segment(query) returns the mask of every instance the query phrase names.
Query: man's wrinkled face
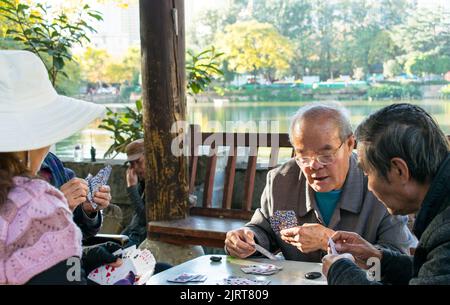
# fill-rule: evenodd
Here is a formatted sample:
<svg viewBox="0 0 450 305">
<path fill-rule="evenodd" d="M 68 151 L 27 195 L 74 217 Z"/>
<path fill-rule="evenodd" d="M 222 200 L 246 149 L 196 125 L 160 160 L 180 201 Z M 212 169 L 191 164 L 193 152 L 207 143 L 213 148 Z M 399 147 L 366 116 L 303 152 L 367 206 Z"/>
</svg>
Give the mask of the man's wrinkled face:
<svg viewBox="0 0 450 305">
<path fill-rule="evenodd" d="M 408 197 L 404 184 L 397 177 L 395 170 L 391 170 L 387 173 L 387 177 L 383 177 L 374 169 L 368 166 L 362 166 L 362 164 L 367 164 L 364 153 L 362 144 L 358 144 L 358 161 L 368 179 L 368 188 L 377 198 L 380 201 L 385 205 L 389 213 L 393 215 L 406 215 L 415 212 L 414 205 L 409 204 Z"/>
<path fill-rule="evenodd" d="M 141 180 L 145 179 L 145 172 L 146 174 L 145 166 L 145 162 L 144 155 L 142 155 L 139 159 L 132 161 L 130 161 L 130 168 L 133 168 L 135 171 L 139 179 Z"/>
<path fill-rule="evenodd" d="M 314 119 L 308 118 L 302 120 L 295 125 L 292 136 L 297 162 L 312 189 L 317 192 L 328 192 L 334 190 L 341 189 L 345 182 L 349 167 L 349 161 L 354 145 L 354 137 L 350 136 L 342 142 L 339 135 L 339 129 L 335 122 L 328 117 L 319 117 Z"/>
</svg>

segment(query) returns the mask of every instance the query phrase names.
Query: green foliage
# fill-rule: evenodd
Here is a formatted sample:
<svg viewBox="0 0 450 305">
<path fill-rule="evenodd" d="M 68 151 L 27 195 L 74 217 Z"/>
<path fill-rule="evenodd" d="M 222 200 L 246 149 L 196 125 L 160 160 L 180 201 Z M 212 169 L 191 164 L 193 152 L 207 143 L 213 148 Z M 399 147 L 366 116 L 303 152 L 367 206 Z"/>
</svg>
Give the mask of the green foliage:
<svg viewBox="0 0 450 305">
<path fill-rule="evenodd" d="M 405 68 L 408 73 L 417 75 L 434 74 L 443 74 L 450 70 L 450 56 L 446 55 L 430 54 L 426 54 L 421 53 L 410 57 L 405 64 Z"/>
<path fill-rule="evenodd" d="M 293 55 L 293 50 L 292 45 L 288 38 L 281 35 L 274 26 L 267 23 L 261 23 L 253 20 L 233 24 L 226 27 L 224 33 L 218 35 L 216 41 L 221 50 L 224 50 L 226 58 L 228 62 L 228 68 L 233 71 L 239 73 L 251 73 L 255 74 L 258 72 L 263 73 L 269 81 L 273 81 L 276 73 L 283 73 L 289 69 L 289 60 Z"/>
<path fill-rule="evenodd" d="M 69 77 L 58 77 L 55 86 L 58 93 L 64 95 L 68 96 L 72 96 L 76 95 L 80 93 L 80 89 L 84 83 L 81 77 L 81 70 L 79 64 L 74 61 L 69 61 L 64 65 L 63 72 Z"/>
<path fill-rule="evenodd" d="M 197 54 L 190 50 L 188 52 L 188 58 L 186 67 L 187 79 L 187 90 L 188 94 L 193 95 L 200 93 L 206 90 L 206 89 L 212 81 L 213 77 L 223 75 L 223 73 L 220 68 L 220 64 L 219 60 L 223 53 L 217 53 L 216 49 L 213 46 Z"/>
<path fill-rule="evenodd" d="M 345 86 L 345 84 L 326 85 L 326 84 L 313 89 L 311 85 L 297 84 L 280 84 L 262 85 L 248 84 L 240 87 L 232 86 L 227 86 L 225 89 L 225 94 L 231 101 L 265 101 L 263 102 L 272 101 L 311 101 L 315 100 L 322 95 L 335 95 L 337 99 L 347 99 L 360 98 L 366 94 L 367 90 L 367 85 L 359 85 Z"/>
<path fill-rule="evenodd" d="M 378 85 L 370 87 L 367 93 L 368 99 L 416 99 L 422 97 L 422 92 L 418 86 L 410 85 L 388 85 L 384 84 L 382 85 Z"/>
<path fill-rule="evenodd" d="M 136 110 L 135 110 L 127 106 L 123 112 L 115 112 L 108 108 L 107 109 L 107 118 L 103 119 L 102 124 L 98 127 L 112 132 L 114 134 L 110 137 L 114 140 L 114 142 L 105 153 L 104 157 L 111 156 L 114 152 L 116 153 L 113 158 L 119 153 L 124 153 L 127 145 L 133 141 L 138 139 L 143 138 L 143 126 L 142 103 L 141 99 L 135 102 Z"/>
<path fill-rule="evenodd" d="M 115 141 L 105 153 L 105 157 L 112 155 L 114 152 L 117 154 L 125 151 L 127 145 L 136 139 L 143 138 L 143 131 L 142 100 L 136 101 L 136 110 L 126 107 L 124 111 L 118 112 L 114 112 L 108 108 L 107 113 L 107 118 L 103 120 L 99 127 L 112 132 L 111 138 Z M 214 47 L 211 47 L 197 54 L 191 51 L 188 51 L 189 58 L 186 65 L 187 75 L 187 89 L 189 94 L 195 94 L 203 92 L 211 83 L 214 76 L 223 75 L 218 60 L 224 53 L 218 53 Z M 136 85 L 137 79 L 133 80 L 132 85 L 123 85 L 121 92 L 121 96 L 128 100 L 131 93 L 138 91 L 140 87 Z M 133 55 L 139 54 L 139 52 L 131 51 L 129 57 L 133 59 Z M 129 60 L 129 66 L 133 69 L 133 63 L 137 60 Z M 214 88 L 216 91 L 221 92 L 222 88 Z M 135 74 L 133 78 L 137 78 Z M 128 61 L 124 60 L 125 64 Z"/>
<path fill-rule="evenodd" d="M 106 69 L 107 65 L 110 61 L 110 56 L 105 49 L 96 49 L 91 47 L 87 47 L 84 52 L 80 57 L 79 61 L 81 65 L 83 76 L 84 79 L 88 81 L 93 83 L 97 83 L 103 81 L 106 77 Z"/>
<path fill-rule="evenodd" d="M 0 16 L 6 19 L 15 26 L 6 30 L 6 36 L 22 44 L 24 48 L 38 55 L 43 61 L 48 71 L 51 82 L 55 86 L 59 73 L 67 77 L 67 75 L 64 69 L 66 62 L 73 60 L 71 48 L 76 45 L 82 45 L 84 41 L 89 41 L 88 33 L 96 32 L 94 28 L 87 23 L 91 20 L 102 20 L 101 14 L 95 10 L 91 10 L 87 4 L 83 6 L 75 17 L 71 19 L 66 13 L 60 12 L 55 18 L 50 18 L 48 11 L 50 7 L 39 3 L 33 6 L 10 0 L 0 0 Z"/>
<path fill-rule="evenodd" d="M 400 73 L 406 60 L 415 53 L 424 53 L 435 52 L 438 56 L 450 55 L 450 14 L 436 5 L 429 9 L 419 8 L 413 0 L 338 0 L 334 1 L 318 0 L 260 0 L 256 1 L 240 0 L 238 1 L 227 1 L 226 5 L 216 8 L 211 8 L 200 14 L 188 31 L 193 44 L 201 49 L 215 38 L 216 44 L 225 54 L 224 58 L 228 61 L 227 70 L 239 73 L 260 73 L 272 77 L 278 69 L 275 63 L 270 64 L 263 70 L 254 69 L 252 61 L 240 60 L 240 65 L 236 64 L 239 58 L 254 58 L 253 53 L 261 54 L 260 62 L 267 59 L 263 52 L 254 50 L 262 47 L 259 43 L 252 47 L 251 42 L 258 40 L 258 31 L 253 35 L 245 35 L 250 28 L 252 21 L 262 24 L 269 24 L 281 35 L 290 41 L 293 52 L 283 58 L 288 64 L 281 69 L 285 75 L 292 75 L 299 79 L 305 75 L 320 75 L 322 80 L 336 78 L 340 75 L 352 75 L 359 67 L 364 74 L 378 72 L 383 64 L 395 60 L 401 65 L 393 67 L 386 74 L 393 76 L 392 71 Z M 222 47 L 219 42 L 230 48 L 234 45 L 223 40 L 227 27 L 233 26 L 238 27 L 239 24 L 248 24 L 248 27 L 236 32 L 241 38 L 235 54 L 231 53 L 229 49 Z M 272 54 L 280 53 L 275 49 Z M 282 49 L 283 43 L 277 43 Z"/>
<path fill-rule="evenodd" d="M 427 9 L 423 8 L 419 10 L 411 10 L 405 21 L 392 29 L 392 34 L 393 38 L 403 51 L 408 54 L 421 53 L 434 53 L 440 55 L 450 54 L 450 12 L 445 11 L 443 7 L 434 7 Z"/>
</svg>

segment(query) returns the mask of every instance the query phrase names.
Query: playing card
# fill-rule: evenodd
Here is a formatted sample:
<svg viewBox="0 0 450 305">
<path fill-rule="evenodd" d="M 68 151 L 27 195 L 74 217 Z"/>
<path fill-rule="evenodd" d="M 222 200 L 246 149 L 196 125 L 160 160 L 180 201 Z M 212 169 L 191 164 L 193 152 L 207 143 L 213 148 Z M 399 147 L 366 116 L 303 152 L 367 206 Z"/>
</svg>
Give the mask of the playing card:
<svg viewBox="0 0 450 305">
<path fill-rule="evenodd" d="M 199 275 L 193 274 L 194 277 L 191 280 L 190 278 L 190 282 L 202 282 L 206 281 L 207 277 L 206 275 L 198 274 Z"/>
<path fill-rule="evenodd" d="M 87 199 L 91 204 L 94 209 L 96 209 L 97 205 L 94 201 L 94 197 L 95 193 L 99 190 L 101 186 L 106 185 L 110 176 L 112 169 L 113 168 L 109 164 L 98 172 L 96 176 L 93 176 L 89 173 L 85 180 L 87 181 L 89 190 L 88 191 Z"/>
<path fill-rule="evenodd" d="M 109 265 L 104 265 L 99 267 L 95 269 L 88 275 L 88 279 L 89 279 L 101 285 L 111 285 L 120 280 L 126 277 L 131 270 L 134 273 L 136 273 L 135 269 L 130 259 L 125 259 L 120 267 L 115 268 Z"/>
<path fill-rule="evenodd" d="M 125 249 L 119 249 L 112 254 L 116 256 L 121 256 L 123 263 L 120 267 L 116 268 L 106 265 L 100 267 L 96 269 L 89 274 L 88 278 L 97 283 L 103 285 L 112 285 L 117 282 L 122 283 L 119 281 L 126 278 L 132 272 L 135 277 L 135 285 L 144 285 L 153 274 L 156 261 L 154 257 L 148 249 L 140 250 L 134 245 Z M 200 281 L 199 277 L 198 281 Z"/>
<path fill-rule="evenodd" d="M 145 285 L 147 282 L 153 275 L 154 270 L 152 270 L 138 277 L 136 277 L 136 280 L 135 285 Z"/>
<path fill-rule="evenodd" d="M 187 273 L 182 273 L 175 277 L 175 278 L 168 279 L 166 280 L 170 282 L 181 283 L 186 283 L 190 281 L 192 279 L 198 276 L 196 275 L 195 275 Z"/>
<path fill-rule="evenodd" d="M 123 259 L 123 264 L 119 267 L 115 268 L 108 265 L 105 266 L 104 271 L 104 285 L 112 285 L 118 281 L 127 277 L 130 272 L 133 272 L 133 274 L 136 274 L 136 271 L 130 259 Z"/>
<path fill-rule="evenodd" d="M 278 258 L 270 252 L 264 248 L 257 244 L 254 245 L 256 250 L 265 256 L 272 260 L 278 260 Z"/>
<path fill-rule="evenodd" d="M 279 210 L 274 212 L 273 216 L 269 217 L 269 221 L 272 228 L 275 233 L 276 233 L 284 229 L 285 229 L 297 226 L 297 217 L 295 211 L 291 210 Z"/>
<path fill-rule="evenodd" d="M 142 250 L 138 249 L 136 249 L 131 255 L 130 257 L 137 272 L 137 275 L 140 276 L 154 270 L 155 264 L 156 266 L 156 261 L 154 257 L 150 251 L 146 249 Z"/>
<path fill-rule="evenodd" d="M 100 266 L 89 273 L 88 278 L 88 279 L 94 281 L 92 282 L 100 283 L 102 280 L 101 273 L 99 269 L 100 269 Z"/>
<path fill-rule="evenodd" d="M 116 256 L 120 256 L 122 258 L 127 258 L 131 257 L 131 256 L 136 250 L 136 245 L 134 245 L 125 249 L 120 249 L 116 251 L 113 253 L 112 254 Z"/>
<path fill-rule="evenodd" d="M 328 246 L 329 246 L 331 250 L 331 254 L 336 255 L 339 253 L 337 252 L 335 244 L 331 237 L 330 237 L 328 241 Z"/>
<path fill-rule="evenodd" d="M 260 264 L 256 265 L 249 265 L 241 267 L 241 270 L 245 273 L 249 274 L 264 275 L 271 275 L 276 273 L 282 269 L 283 268 L 270 264 Z"/>
<path fill-rule="evenodd" d="M 245 278 L 234 276 L 228 276 L 230 277 L 224 279 L 220 282 L 219 282 L 216 284 L 223 285 L 267 285 L 271 282 L 269 280 L 263 281 L 265 280 L 252 280 Z"/>
</svg>

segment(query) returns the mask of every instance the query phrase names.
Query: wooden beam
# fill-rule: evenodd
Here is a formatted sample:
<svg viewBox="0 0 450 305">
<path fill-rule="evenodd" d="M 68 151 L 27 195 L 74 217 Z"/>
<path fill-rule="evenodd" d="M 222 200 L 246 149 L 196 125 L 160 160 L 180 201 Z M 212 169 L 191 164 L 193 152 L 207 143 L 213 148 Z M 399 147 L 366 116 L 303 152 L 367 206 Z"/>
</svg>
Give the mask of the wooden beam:
<svg viewBox="0 0 450 305">
<path fill-rule="evenodd" d="M 173 123 L 185 121 L 186 114 L 185 89 L 185 40 L 184 17 L 184 0 L 158 1 L 152 1 L 140 0 L 141 65 L 142 77 L 142 89 L 146 167 L 146 205 L 148 221 L 170 220 L 184 218 L 187 212 L 188 202 L 187 161 L 185 156 L 174 155 L 171 150 L 173 139 L 181 137 L 185 130 L 181 127 L 176 127 L 174 134 L 172 131 Z"/>
</svg>

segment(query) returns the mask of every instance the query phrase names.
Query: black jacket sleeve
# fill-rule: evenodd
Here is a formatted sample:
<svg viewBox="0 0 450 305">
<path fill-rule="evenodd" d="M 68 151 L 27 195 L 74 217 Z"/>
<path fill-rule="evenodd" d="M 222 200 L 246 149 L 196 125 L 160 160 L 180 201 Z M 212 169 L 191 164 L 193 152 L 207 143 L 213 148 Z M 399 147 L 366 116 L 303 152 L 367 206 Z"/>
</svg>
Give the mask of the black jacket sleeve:
<svg viewBox="0 0 450 305">
<path fill-rule="evenodd" d="M 367 279 L 367 274 L 354 263 L 348 259 L 341 259 L 332 264 L 328 272 L 327 280 L 329 285 L 381 285 L 381 283 L 375 281 L 371 281 Z"/>
<path fill-rule="evenodd" d="M 411 279 L 413 275 L 413 257 L 408 255 L 402 254 L 397 251 L 395 251 L 388 249 L 382 249 L 383 256 L 381 262 L 381 278 L 383 283 L 386 283 L 399 285 L 407 285 Z"/>
<path fill-rule="evenodd" d="M 102 223 L 102 215 L 99 211 L 94 218 L 89 217 L 84 211 L 80 205 L 76 207 L 73 213 L 73 219 L 82 232 L 83 236 L 83 240 L 85 240 L 96 235 L 99 231 L 101 227 Z"/>
<path fill-rule="evenodd" d="M 130 200 L 135 210 L 135 214 L 139 215 L 144 211 L 145 205 L 143 200 L 141 196 L 141 190 L 139 186 L 138 185 L 134 185 L 127 188 L 127 193 Z"/>
<path fill-rule="evenodd" d="M 392 284 L 400 284 L 407 285 L 411 279 L 413 270 L 412 261 L 412 257 L 398 252 L 387 249 L 382 249 L 383 257 L 381 261 L 381 282 L 371 281 L 367 279 L 367 274 L 354 263 L 347 259 L 343 259 L 339 260 L 330 267 L 328 274 L 328 283 L 331 285 L 369 285 Z"/>
</svg>

